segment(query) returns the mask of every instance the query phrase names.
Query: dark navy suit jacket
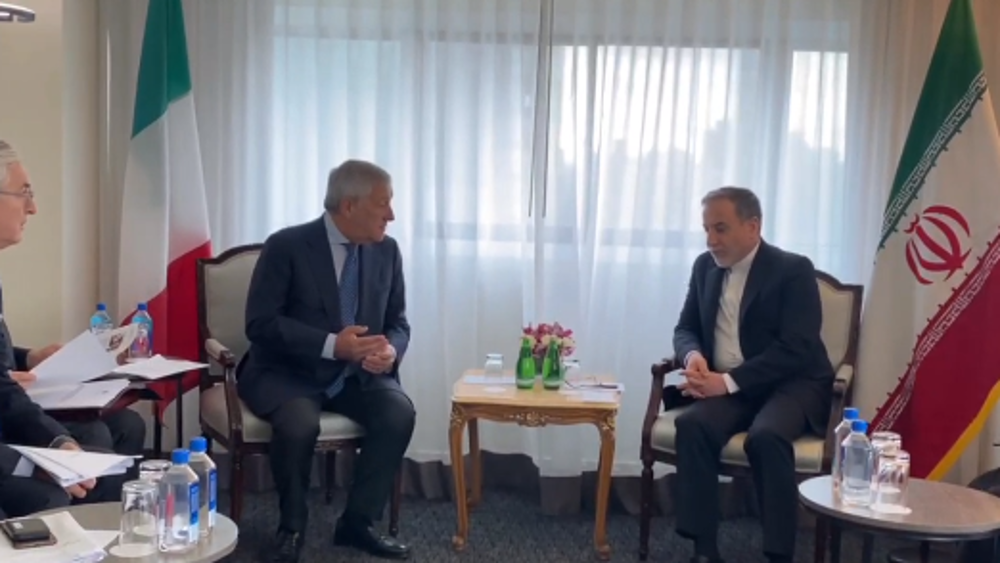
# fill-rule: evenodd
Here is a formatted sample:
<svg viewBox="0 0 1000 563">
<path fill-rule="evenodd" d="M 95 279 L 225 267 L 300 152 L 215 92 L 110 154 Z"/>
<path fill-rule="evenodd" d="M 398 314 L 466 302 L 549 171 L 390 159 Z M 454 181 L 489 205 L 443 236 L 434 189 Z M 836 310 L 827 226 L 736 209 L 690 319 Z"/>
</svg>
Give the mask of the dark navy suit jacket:
<svg viewBox="0 0 1000 563">
<path fill-rule="evenodd" d="M 781 250 L 762 241 L 749 271 L 740 306 L 739 339 L 744 362 L 729 372 L 741 393 L 763 402 L 774 392 L 790 393 L 802 404 L 813 430 L 819 432 L 827 426 L 834 373 L 821 337 L 822 311 L 815 269 L 811 261 L 803 256 Z M 700 351 L 713 369 L 715 327 L 725 270 L 717 266 L 710 253 L 706 252 L 695 261 L 687 294 L 674 335 L 673 343 L 677 359 L 682 362 L 691 351 Z"/>
<path fill-rule="evenodd" d="M 251 345 L 238 370 L 238 388 L 240 396 L 255 414 L 264 417 L 289 400 L 302 397 L 322 398 L 324 392 L 336 378 L 355 372 L 363 384 L 371 377 L 387 377 L 368 374 L 357 364 L 322 358 L 322 351 L 328 335 L 342 331 L 336 271 L 323 217 L 318 220 L 284 229 L 270 236 L 265 242 L 252 275 L 246 303 L 245 330 Z M 386 236 L 381 242 L 359 246 L 360 290 L 356 324 L 368 326 L 368 334 L 384 334 L 398 353 L 392 376 L 398 377 L 398 367 L 407 349 L 410 332 L 405 310 L 405 291 L 401 256 L 396 240 Z"/>
</svg>

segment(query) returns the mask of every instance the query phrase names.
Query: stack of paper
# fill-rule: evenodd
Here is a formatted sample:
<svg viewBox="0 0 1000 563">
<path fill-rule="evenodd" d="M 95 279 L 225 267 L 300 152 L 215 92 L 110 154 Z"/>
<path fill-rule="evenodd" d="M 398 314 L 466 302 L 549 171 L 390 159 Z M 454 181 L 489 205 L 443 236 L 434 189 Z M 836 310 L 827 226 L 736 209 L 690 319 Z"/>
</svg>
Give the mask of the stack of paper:
<svg viewBox="0 0 1000 563">
<path fill-rule="evenodd" d="M 41 469 L 47 472 L 57 484 L 64 488 L 90 479 L 94 479 L 108 475 L 118 475 L 123 474 L 133 465 L 134 461 L 133 457 L 114 454 L 95 453 L 86 451 L 28 447 L 16 445 L 9 445 Z"/>
<path fill-rule="evenodd" d="M 113 374 L 125 375 L 147 380 L 155 380 L 177 374 L 208 367 L 208 364 L 175 359 L 167 359 L 160 355 L 156 355 L 148 359 L 129 363 L 119 366 L 112 370 Z"/>
<path fill-rule="evenodd" d="M 23 549 L 14 549 L 6 538 L 0 539 L 0 561 L 7 563 L 95 563 L 104 559 L 107 555 L 104 547 L 113 540 L 107 532 L 99 534 L 88 533 L 69 512 L 61 512 L 40 517 L 49 528 L 56 541 L 55 545 Z"/>
<path fill-rule="evenodd" d="M 97 409 L 102 408 L 116 400 L 129 386 L 129 382 L 125 380 L 111 380 L 78 384 L 56 385 L 44 385 L 32 386 L 27 389 L 27 393 L 31 399 L 45 410 Z"/>
</svg>

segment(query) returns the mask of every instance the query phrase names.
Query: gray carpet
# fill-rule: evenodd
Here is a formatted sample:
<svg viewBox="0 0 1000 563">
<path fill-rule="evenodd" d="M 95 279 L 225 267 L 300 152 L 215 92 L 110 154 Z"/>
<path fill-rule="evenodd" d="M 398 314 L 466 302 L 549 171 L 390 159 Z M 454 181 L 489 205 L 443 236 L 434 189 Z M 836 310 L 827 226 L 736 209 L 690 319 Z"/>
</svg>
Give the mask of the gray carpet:
<svg viewBox="0 0 1000 563">
<path fill-rule="evenodd" d="M 452 503 L 408 498 L 403 501 L 400 521 L 400 539 L 410 544 L 414 550 L 410 561 L 439 563 L 452 562 L 517 562 L 576 563 L 597 560 L 592 547 L 593 517 L 589 515 L 566 517 L 550 517 L 541 514 L 532 499 L 512 493 L 486 491 L 484 501 L 471 515 L 469 546 L 463 553 L 455 553 L 451 547 L 451 538 L 455 530 L 455 511 Z M 380 561 L 352 550 L 332 547 L 332 532 L 336 518 L 343 504 L 343 496 L 338 496 L 330 506 L 324 505 L 320 491 L 314 489 L 310 501 L 310 521 L 303 563 Z M 277 522 L 277 496 L 273 493 L 247 494 L 244 501 L 244 512 L 237 551 L 227 561 L 253 563 L 268 546 Z M 760 553 L 760 531 L 758 522 L 751 518 L 725 521 L 720 531 L 720 549 L 727 563 L 761 563 L 766 561 Z M 690 556 L 690 544 L 674 535 L 670 518 L 653 519 L 649 562 L 686 562 Z M 609 539 L 612 550 L 612 562 L 637 562 L 638 518 L 623 514 L 612 514 L 609 518 Z M 799 537 L 796 562 L 812 563 L 812 531 L 803 529 Z M 860 538 L 846 533 L 842 561 L 846 563 L 860 562 Z M 874 562 L 885 562 L 888 549 L 900 546 L 898 542 L 877 539 Z M 221 507 L 228 507 L 228 499 L 220 499 Z"/>
</svg>

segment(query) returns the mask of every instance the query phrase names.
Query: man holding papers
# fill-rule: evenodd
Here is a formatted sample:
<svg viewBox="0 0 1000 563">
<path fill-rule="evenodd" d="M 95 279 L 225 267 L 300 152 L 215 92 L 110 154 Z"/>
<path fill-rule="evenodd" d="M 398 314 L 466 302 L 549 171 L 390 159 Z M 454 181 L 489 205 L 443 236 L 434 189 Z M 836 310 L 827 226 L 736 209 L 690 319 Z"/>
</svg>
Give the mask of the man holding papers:
<svg viewBox="0 0 1000 563">
<path fill-rule="evenodd" d="M 119 498 L 121 479 L 87 480 L 61 488 L 44 475 L 34 471 L 33 465 L 12 448 L 12 444 L 72 450 L 81 450 L 80 446 L 65 427 L 49 416 L 29 398 L 22 387 L 10 376 L 15 367 L 13 347 L 2 314 L 2 289 L 0 289 L 0 509 L 8 516 L 14 517 L 68 504 L 72 500 L 107 501 Z M 20 242 L 27 219 L 37 211 L 27 174 L 16 153 L 10 145 L 0 139 L 0 250 Z"/>
</svg>

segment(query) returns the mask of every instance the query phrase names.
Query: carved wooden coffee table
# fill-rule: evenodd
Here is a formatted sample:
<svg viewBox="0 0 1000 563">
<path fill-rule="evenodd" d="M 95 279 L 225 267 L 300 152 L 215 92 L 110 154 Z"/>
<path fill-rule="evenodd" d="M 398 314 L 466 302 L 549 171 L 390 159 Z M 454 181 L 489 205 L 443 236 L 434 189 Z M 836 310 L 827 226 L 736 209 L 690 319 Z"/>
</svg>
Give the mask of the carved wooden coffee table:
<svg viewBox="0 0 1000 563">
<path fill-rule="evenodd" d="M 469 529 L 469 508 L 476 506 L 482 498 L 482 466 L 479 444 L 478 419 L 514 423 L 528 427 L 540 427 L 548 425 L 594 424 L 598 429 L 601 441 L 597 491 L 594 542 L 599 557 L 604 561 L 611 557 L 606 535 L 607 513 L 616 436 L 616 418 L 622 394 L 617 390 L 583 387 L 586 380 L 577 388 L 565 388 L 559 391 L 544 389 L 539 381 L 533 389 L 520 390 L 511 383 L 483 382 L 483 370 L 469 370 L 453 386 L 452 409 L 449 435 L 457 514 L 457 532 L 453 539 L 453 546 L 457 551 L 466 548 Z M 472 470 L 471 494 L 467 494 L 463 455 L 463 434 L 467 424 L 469 429 L 469 446 Z M 601 381 L 611 382 L 612 378 L 600 378 Z M 513 378 L 509 372 L 506 377 Z"/>
</svg>

